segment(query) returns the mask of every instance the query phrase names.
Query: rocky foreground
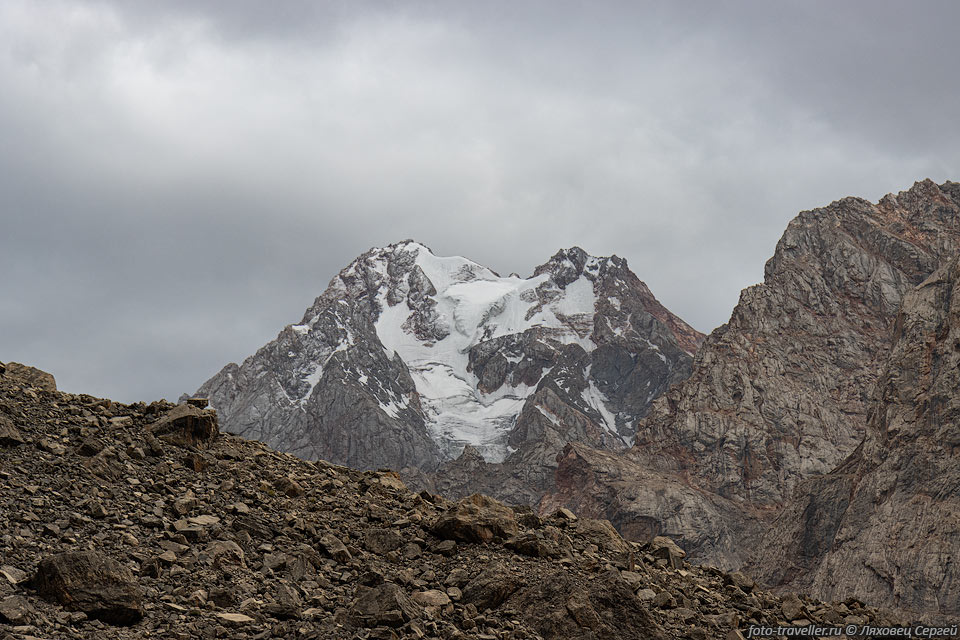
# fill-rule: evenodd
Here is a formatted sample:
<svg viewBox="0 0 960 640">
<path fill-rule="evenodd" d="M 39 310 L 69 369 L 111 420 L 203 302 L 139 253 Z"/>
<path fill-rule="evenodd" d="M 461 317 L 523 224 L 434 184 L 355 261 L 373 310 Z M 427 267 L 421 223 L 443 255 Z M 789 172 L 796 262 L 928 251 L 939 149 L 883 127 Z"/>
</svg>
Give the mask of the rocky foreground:
<svg viewBox="0 0 960 640">
<path fill-rule="evenodd" d="M 56 391 L 51 377 L 15 365 L 0 374 L 0 638 L 469 638 L 473 639 L 592 638 L 743 638 L 748 625 L 891 624 L 894 616 L 851 600 L 830 605 L 792 594 L 777 596 L 760 590 L 747 575 L 688 565 L 682 550 L 666 537 L 645 544 L 626 542 L 607 521 L 579 518 L 563 508 L 547 518 L 476 495 L 454 503 L 436 495 L 410 492 L 393 472 L 363 472 L 274 452 L 261 444 L 218 433 L 215 413 L 199 406 L 161 402 L 129 405 Z"/>
</svg>

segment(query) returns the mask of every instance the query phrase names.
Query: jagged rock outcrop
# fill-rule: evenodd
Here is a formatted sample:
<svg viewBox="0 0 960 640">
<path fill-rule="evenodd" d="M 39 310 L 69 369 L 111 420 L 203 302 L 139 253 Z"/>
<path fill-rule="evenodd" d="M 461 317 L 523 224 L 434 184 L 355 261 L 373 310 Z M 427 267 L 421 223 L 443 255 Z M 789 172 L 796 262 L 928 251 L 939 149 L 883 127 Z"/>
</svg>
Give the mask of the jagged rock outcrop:
<svg viewBox="0 0 960 640">
<path fill-rule="evenodd" d="M 307 459 L 323 458 L 362 468 L 392 467 L 405 470 L 408 479 L 455 496 L 468 495 L 480 487 L 497 496 L 534 503 L 552 482 L 557 454 L 569 440 L 605 449 L 624 449 L 632 443 L 633 425 L 665 388 L 689 375 L 692 353 L 702 336 L 659 304 L 647 288 L 619 257 L 595 258 L 578 248 L 560 251 L 527 278 L 503 277 L 465 258 L 440 258 L 418 243 L 407 241 L 365 253 L 340 273 L 295 326 L 291 326 L 240 366 L 231 363 L 195 394 L 210 399 L 226 431 L 257 439 Z"/>
<path fill-rule="evenodd" d="M 409 491 L 393 472 L 361 472 L 321 461 L 310 462 L 225 433 L 202 450 L 185 441 L 167 442 L 153 436 L 150 429 L 177 408 L 166 402 L 126 405 L 88 396 L 36 390 L 0 379 L 0 410 L 22 434 L 23 444 L 0 448 L 0 637 L 72 639 L 195 638 L 357 640 L 405 638 L 479 640 L 565 640 L 569 639 L 696 640 L 743 637 L 749 624 L 886 624 L 909 621 L 852 600 L 830 604 L 795 595 L 779 597 L 754 586 L 748 577 L 690 566 L 668 540 L 647 545 L 625 542 L 609 524 L 563 511 L 541 518 L 528 508 L 508 507 L 481 496 L 457 505 L 437 495 Z M 485 543 L 447 537 L 475 526 L 493 526 L 497 532 Z M 89 467 L 91 457 L 101 456 L 101 465 Z M 437 523 L 458 521 L 452 530 Z"/>
<path fill-rule="evenodd" d="M 802 486 L 794 503 L 781 514 L 765 538 L 752 568 L 768 584 L 811 590 L 827 597 L 841 592 L 877 603 L 955 620 L 960 614 L 960 566 L 955 559 L 960 546 L 960 319 L 960 259 L 955 258 L 905 297 L 894 330 L 894 344 L 878 384 L 878 400 L 872 411 L 866 440 L 839 468 Z"/>
<path fill-rule="evenodd" d="M 928 277 L 960 248 L 960 184 L 925 181 L 898 195 L 888 195 L 875 205 L 858 198 L 846 198 L 821 209 L 801 213 L 788 226 L 765 270 L 764 283 L 745 289 L 728 323 L 714 331 L 697 354 L 691 378 L 657 400 L 638 428 L 634 457 L 652 468 L 681 472 L 700 488 L 765 507 L 782 504 L 801 480 L 831 471 L 851 453 L 863 438 L 871 395 L 890 344 L 890 329 L 905 293 Z"/>
<path fill-rule="evenodd" d="M 675 536 L 694 560 L 734 569 L 753 559 L 748 551 L 804 481 L 835 470 L 863 441 L 875 386 L 890 348 L 893 323 L 904 296 L 960 248 L 960 184 L 949 182 L 939 186 L 925 180 L 902 194 L 886 196 L 876 205 L 851 197 L 800 215 L 789 224 L 765 270 L 764 283 L 744 290 L 729 323 L 712 332 L 696 355 L 692 376 L 655 400 L 649 414 L 639 421 L 636 445 L 623 455 L 609 456 L 582 445 L 566 450 L 557 467 L 557 490 L 544 498 L 543 505 L 569 504 L 607 518 L 636 540 L 661 532 Z M 806 535 L 807 547 L 829 546 L 829 532 L 821 538 L 814 526 Z M 843 496 L 844 486 L 822 486 L 822 492 Z M 836 516 L 820 512 L 811 519 L 829 519 Z M 793 568 L 787 582 L 805 570 Z"/>
</svg>

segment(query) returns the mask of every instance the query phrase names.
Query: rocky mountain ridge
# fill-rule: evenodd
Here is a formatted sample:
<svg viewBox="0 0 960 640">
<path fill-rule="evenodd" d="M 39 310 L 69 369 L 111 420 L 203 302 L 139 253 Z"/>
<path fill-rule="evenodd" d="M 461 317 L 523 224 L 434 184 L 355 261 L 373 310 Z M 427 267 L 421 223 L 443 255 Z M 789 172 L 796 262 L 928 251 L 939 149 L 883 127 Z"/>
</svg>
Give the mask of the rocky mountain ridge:
<svg viewBox="0 0 960 640">
<path fill-rule="evenodd" d="M 920 438 L 878 446 L 888 416 L 914 412 L 912 394 L 924 393 L 929 380 L 914 380 L 905 372 L 922 364 L 938 376 L 943 362 L 933 365 L 901 356 L 903 323 L 914 317 L 939 318 L 940 331 L 947 331 L 946 307 L 922 301 L 932 285 L 922 283 L 960 250 L 960 183 L 935 184 L 928 180 L 874 204 L 852 197 L 800 215 L 790 223 L 766 267 L 764 283 L 744 290 L 729 322 L 712 332 L 695 356 L 692 375 L 655 401 L 649 413 L 639 421 L 636 443 L 625 455 L 611 455 L 580 443 L 566 448 L 559 462 L 554 491 L 543 498 L 542 509 L 566 504 L 592 516 L 610 518 L 626 536 L 673 535 L 694 559 L 730 569 L 748 566 L 770 584 L 795 585 L 825 597 L 847 589 L 881 598 L 883 603 L 951 617 L 960 615 L 955 599 L 938 595 L 945 584 L 953 584 L 952 556 L 940 545 L 956 543 L 955 497 L 960 488 L 953 462 L 936 439 Z M 954 414 L 942 412 L 939 436 L 951 443 L 959 427 Z M 909 530 L 912 515 L 924 523 L 930 538 Z M 890 391 L 890 379 L 906 384 L 897 394 Z M 929 352 L 933 344 L 929 335 L 918 342 Z M 921 473 L 922 460 L 931 460 L 932 467 Z M 945 389 L 938 406 L 949 406 Z M 935 479 L 925 472 L 933 469 L 943 472 Z M 921 476 L 930 480 L 929 490 L 922 488 Z"/>
<path fill-rule="evenodd" d="M 688 376 L 693 352 L 703 337 L 663 307 L 620 257 L 596 258 L 576 247 L 558 252 L 529 278 L 503 277 L 465 258 L 439 257 L 418 242 L 406 241 L 366 252 L 339 273 L 301 319 L 240 365 L 230 364 L 196 391 L 218 410 L 224 430 L 264 442 L 307 459 L 323 458 L 361 468 L 396 467 L 419 482 L 457 496 L 475 492 L 479 477 L 461 472 L 472 465 L 483 474 L 492 493 L 518 501 L 535 503 L 551 483 L 558 451 L 570 440 L 605 449 L 626 449 L 633 441 L 634 423 L 669 385 Z"/>
<path fill-rule="evenodd" d="M 749 625 L 886 625 L 908 621 L 852 599 L 830 604 L 795 595 L 775 596 L 760 589 L 749 576 L 689 565 L 673 541 L 658 537 L 643 545 L 625 541 L 607 521 L 580 518 L 564 508 L 546 516 L 477 495 L 455 503 L 426 492 L 412 493 L 393 472 L 361 472 L 321 461 L 311 462 L 270 450 L 265 445 L 218 432 L 215 413 L 198 402 L 125 405 L 89 396 L 55 392 L 0 375 L 0 604 L 0 635 L 6 638 L 229 638 L 510 640 L 515 639 L 741 639 Z"/>
</svg>

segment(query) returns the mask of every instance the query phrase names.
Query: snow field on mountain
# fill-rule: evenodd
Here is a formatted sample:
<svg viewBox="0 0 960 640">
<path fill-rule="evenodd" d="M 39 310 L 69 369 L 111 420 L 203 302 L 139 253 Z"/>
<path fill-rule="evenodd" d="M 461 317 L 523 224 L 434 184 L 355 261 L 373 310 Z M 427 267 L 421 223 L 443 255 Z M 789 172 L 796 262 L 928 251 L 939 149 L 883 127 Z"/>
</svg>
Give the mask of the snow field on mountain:
<svg viewBox="0 0 960 640">
<path fill-rule="evenodd" d="M 478 390 L 476 375 L 467 371 L 469 349 L 485 340 L 521 333 L 533 327 L 549 329 L 551 337 L 565 343 L 578 342 L 588 351 L 595 347 L 588 337 L 596 302 L 592 281 L 582 277 L 568 285 L 565 290 L 554 289 L 555 298 L 531 315 L 531 308 L 540 301 L 536 289 L 550 281 L 549 273 L 527 279 L 500 276 L 462 257 L 439 258 L 421 245 L 410 243 L 407 248 L 417 250 L 416 263 L 434 286 L 438 322 L 449 334 L 437 342 L 423 342 L 403 327 L 412 312 L 405 302 L 389 306 L 384 288 L 377 295 L 382 310 L 375 326 L 377 334 L 389 357 L 396 353 L 407 364 L 427 415 L 427 427 L 446 457 L 457 457 L 465 444 L 474 445 L 489 462 L 500 462 L 507 454 L 506 439 L 526 399 L 534 390 L 525 386 L 503 387 L 493 394 L 485 394 Z M 576 331 L 569 325 L 576 322 Z"/>
</svg>

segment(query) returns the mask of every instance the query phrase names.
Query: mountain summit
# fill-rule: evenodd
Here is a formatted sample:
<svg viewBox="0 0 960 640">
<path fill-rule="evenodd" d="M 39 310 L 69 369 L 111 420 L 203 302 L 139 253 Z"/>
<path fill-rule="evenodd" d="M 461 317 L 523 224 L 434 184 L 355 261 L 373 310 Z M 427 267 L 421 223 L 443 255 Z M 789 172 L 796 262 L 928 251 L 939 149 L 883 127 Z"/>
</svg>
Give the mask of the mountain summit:
<svg viewBox="0 0 960 640">
<path fill-rule="evenodd" d="M 670 384 L 687 377 L 701 335 L 662 306 L 620 257 L 593 257 L 578 247 L 559 251 L 529 277 L 504 276 L 463 257 L 439 257 L 423 244 L 409 240 L 364 252 L 339 273 L 298 321 L 240 365 L 229 364 L 196 392 L 218 410 L 224 429 L 308 459 L 325 459 L 361 468 L 394 467 L 433 471 L 442 462 L 459 456 L 468 445 L 489 463 L 500 463 L 528 442 L 559 433 L 557 451 L 569 438 L 607 449 L 625 449 L 633 443 L 635 422 Z"/>
</svg>

